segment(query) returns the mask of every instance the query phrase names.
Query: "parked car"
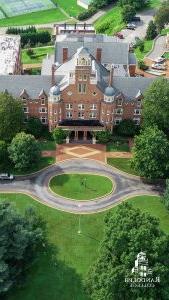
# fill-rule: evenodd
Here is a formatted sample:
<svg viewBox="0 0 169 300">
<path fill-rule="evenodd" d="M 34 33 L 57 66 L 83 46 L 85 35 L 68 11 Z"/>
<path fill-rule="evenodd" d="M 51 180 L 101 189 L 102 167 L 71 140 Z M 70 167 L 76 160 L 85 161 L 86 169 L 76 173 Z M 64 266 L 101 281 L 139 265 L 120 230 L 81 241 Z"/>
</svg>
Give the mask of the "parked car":
<svg viewBox="0 0 169 300">
<path fill-rule="evenodd" d="M 141 20 L 142 19 L 138 16 L 134 16 L 132 19 L 133 22 L 140 22 Z"/>
<path fill-rule="evenodd" d="M 159 57 L 155 59 L 154 62 L 157 63 L 162 63 L 166 60 L 165 59 L 164 57 Z"/>
<path fill-rule="evenodd" d="M 0 180 L 8 180 L 12 181 L 14 179 L 14 175 L 7 173 L 4 173 L 0 174 Z"/>
<path fill-rule="evenodd" d="M 135 30 L 136 29 L 136 25 L 132 23 L 128 23 L 130 24 L 127 24 L 126 28 L 130 30 Z"/>
<path fill-rule="evenodd" d="M 166 70 L 166 68 L 163 64 L 155 63 L 156 64 L 152 64 L 152 68 L 155 69 L 162 70 Z"/>
<path fill-rule="evenodd" d="M 121 39 L 124 39 L 124 37 L 122 33 L 120 32 L 118 32 L 114 35 L 117 37 Z"/>
</svg>

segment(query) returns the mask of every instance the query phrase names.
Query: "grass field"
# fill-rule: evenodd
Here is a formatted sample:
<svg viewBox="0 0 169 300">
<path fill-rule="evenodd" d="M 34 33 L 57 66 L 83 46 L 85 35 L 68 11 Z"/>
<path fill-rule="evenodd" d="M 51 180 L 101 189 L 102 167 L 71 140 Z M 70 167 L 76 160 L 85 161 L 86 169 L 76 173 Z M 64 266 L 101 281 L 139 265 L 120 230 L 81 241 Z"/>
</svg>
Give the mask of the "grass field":
<svg viewBox="0 0 169 300">
<path fill-rule="evenodd" d="M 40 150 L 43 151 L 52 151 L 56 150 L 56 143 L 53 141 L 45 140 L 41 140 L 43 141 L 39 141 Z"/>
<path fill-rule="evenodd" d="M 130 150 L 128 144 L 128 143 L 123 142 L 125 143 L 115 142 L 113 143 L 107 144 L 106 147 L 106 151 L 109 152 L 117 152 L 115 151 L 120 152 L 118 151 L 122 152 L 121 151 L 129 152 Z"/>
<path fill-rule="evenodd" d="M 128 173 L 134 175 L 138 175 L 138 174 L 133 168 L 132 170 L 131 164 L 131 160 L 128 158 L 108 158 L 107 161 L 108 164 L 114 167 L 115 167 L 120 170 Z"/>
<path fill-rule="evenodd" d="M 35 64 L 42 63 L 42 61 L 46 56 L 47 54 L 51 55 L 49 54 L 54 54 L 54 47 L 52 46 L 50 47 L 44 47 L 32 48 L 33 52 L 34 52 L 32 56 L 29 56 L 27 53 L 27 49 L 22 50 L 22 63 L 25 64 Z"/>
<path fill-rule="evenodd" d="M 78 235 L 78 228 L 79 216 L 77 215 L 61 212 L 45 206 L 24 195 L 8 194 L 0 194 L 0 200 L 8 200 L 16 204 L 17 208 L 21 211 L 27 206 L 30 205 L 38 209 L 39 213 L 43 216 L 47 223 L 49 241 L 55 246 L 56 256 L 51 257 L 48 253 L 40 256 L 32 268 L 22 289 L 16 289 L 9 295 L 8 300 L 37 300 L 35 299 L 46 300 L 48 299 L 53 300 L 89 300 L 82 289 L 82 282 L 90 266 L 94 262 L 97 257 L 99 244 L 103 235 L 104 217 L 106 212 L 97 214 L 87 215 L 81 215 L 81 226 L 82 234 Z M 134 206 L 160 219 L 160 228 L 169 234 L 169 213 L 164 207 L 159 198 L 154 196 L 139 196 L 129 200 Z M 54 262 L 57 256 L 57 261 L 55 264 Z"/>
<path fill-rule="evenodd" d="M 100 197 L 111 192 L 113 187 L 112 182 L 109 178 L 103 176 L 84 174 L 64 174 L 53 177 L 50 182 L 50 187 L 52 191 L 64 197 L 69 198 L 76 200 L 88 200 Z"/>
<path fill-rule="evenodd" d="M 60 6 L 55 8 L 42 11 L 34 12 L 6 18 L 0 19 L 0 26 L 5 26 L 28 25 L 39 24 L 54 23 L 56 22 L 68 20 L 70 15 L 70 17 L 74 17 L 84 10 L 83 8 L 77 5 L 77 1 L 75 0 L 64 1 L 62 0 L 53 0 L 54 3 L 59 5 Z"/>
<path fill-rule="evenodd" d="M 138 49 L 140 48 L 136 48 L 135 51 L 134 50 L 136 56 L 138 60 L 143 60 L 146 55 L 151 51 L 153 44 L 153 40 L 144 40 L 144 51 L 142 52 Z"/>
</svg>

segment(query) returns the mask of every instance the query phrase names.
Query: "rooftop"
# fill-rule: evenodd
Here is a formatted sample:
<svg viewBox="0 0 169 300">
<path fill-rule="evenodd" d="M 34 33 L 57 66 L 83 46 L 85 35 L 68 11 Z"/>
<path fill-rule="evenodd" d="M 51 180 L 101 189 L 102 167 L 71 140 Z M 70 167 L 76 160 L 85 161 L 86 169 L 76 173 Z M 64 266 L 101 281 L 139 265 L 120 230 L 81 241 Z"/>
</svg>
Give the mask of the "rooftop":
<svg viewBox="0 0 169 300">
<path fill-rule="evenodd" d="M 18 54 L 20 46 L 20 36 L 12 35 L 0 35 L 0 75 L 7 75 L 12 74 L 14 73 L 16 61 L 18 57 Z"/>
</svg>

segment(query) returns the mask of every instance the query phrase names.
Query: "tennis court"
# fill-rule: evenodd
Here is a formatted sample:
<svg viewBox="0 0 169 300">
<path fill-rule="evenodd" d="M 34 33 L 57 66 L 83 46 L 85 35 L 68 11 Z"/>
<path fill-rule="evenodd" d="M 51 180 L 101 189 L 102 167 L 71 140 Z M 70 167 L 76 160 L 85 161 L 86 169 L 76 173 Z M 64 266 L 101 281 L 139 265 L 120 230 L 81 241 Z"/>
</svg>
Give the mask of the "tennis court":
<svg viewBox="0 0 169 300">
<path fill-rule="evenodd" d="M 0 9 L 0 19 L 4 17 L 3 12 L 9 17 L 26 14 L 29 13 L 46 10 L 55 8 L 56 7 L 54 3 L 50 0 L 0 0 L 0 7 L 3 10 Z"/>
</svg>

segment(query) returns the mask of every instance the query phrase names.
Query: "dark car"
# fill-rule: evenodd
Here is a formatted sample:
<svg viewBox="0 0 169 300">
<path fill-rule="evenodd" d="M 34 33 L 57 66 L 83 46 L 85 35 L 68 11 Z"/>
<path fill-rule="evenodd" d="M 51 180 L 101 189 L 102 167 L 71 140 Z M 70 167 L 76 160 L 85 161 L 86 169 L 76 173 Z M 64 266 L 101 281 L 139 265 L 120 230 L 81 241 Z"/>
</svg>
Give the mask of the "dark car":
<svg viewBox="0 0 169 300">
<path fill-rule="evenodd" d="M 7 173 L 1 173 L 0 176 L 0 180 L 8 180 L 12 181 L 14 178 L 15 177 L 11 174 Z"/>
<path fill-rule="evenodd" d="M 140 22 L 141 20 L 142 19 L 138 16 L 134 16 L 132 19 L 133 22 Z"/>
</svg>

